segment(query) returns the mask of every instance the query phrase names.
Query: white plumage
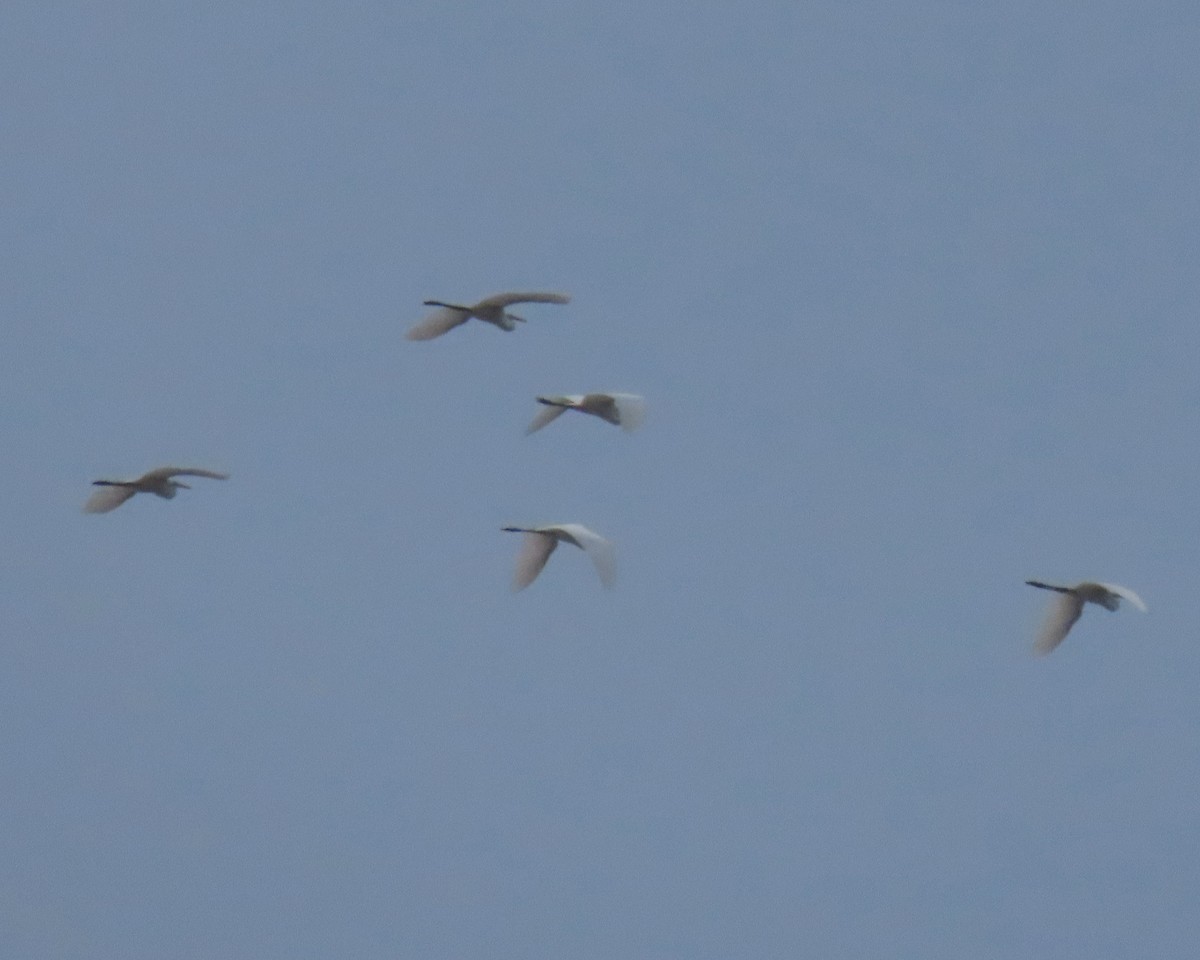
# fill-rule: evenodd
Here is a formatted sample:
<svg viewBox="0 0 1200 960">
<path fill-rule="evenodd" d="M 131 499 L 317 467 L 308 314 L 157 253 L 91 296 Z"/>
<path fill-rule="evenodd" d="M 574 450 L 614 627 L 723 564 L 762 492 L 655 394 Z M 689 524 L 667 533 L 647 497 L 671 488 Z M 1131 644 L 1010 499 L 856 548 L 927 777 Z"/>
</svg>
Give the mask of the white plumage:
<svg viewBox="0 0 1200 960">
<path fill-rule="evenodd" d="M 537 402 L 544 405 L 527 428 L 526 433 L 530 434 L 547 425 L 567 410 L 574 410 L 595 416 L 629 431 L 633 431 L 643 422 L 645 414 L 644 397 L 628 393 L 590 393 L 583 395 L 537 396 Z"/>
<path fill-rule="evenodd" d="M 172 479 L 178 476 L 195 476 L 223 480 L 228 479 L 229 474 L 198 468 L 185 468 L 166 466 L 151 470 L 136 479 L 121 481 L 102 480 L 94 481 L 94 485 L 100 488 L 92 494 L 83 507 L 85 513 L 103 513 L 116 509 L 137 493 L 151 493 L 166 499 L 173 499 L 179 488 L 190 489 L 188 484 Z"/>
<path fill-rule="evenodd" d="M 412 327 L 405 336 L 410 340 L 428 340 L 440 336 L 473 317 L 492 324 L 506 331 L 514 330 L 517 322 L 524 322 L 524 318 L 507 312 L 505 308 L 518 303 L 542 303 L 565 304 L 570 302 L 570 297 L 564 294 L 544 292 L 511 292 L 496 294 L 485 298 L 472 305 L 453 304 L 434 300 L 424 301 L 425 305 L 439 308 Z"/>
<path fill-rule="evenodd" d="M 1140 597 L 1130 589 L 1114 584 L 1086 581 L 1070 587 L 1055 585 L 1029 580 L 1028 585 L 1057 592 L 1060 596 L 1053 601 L 1035 644 L 1035 651 L 1040 655 L 1047 654 L 1056 648 L 1065 638 L 1074 624 L 1081 616 L 1085 603 L 1095 603 L 1111 611 L 1116 611 L 1122 598 L 1142 612 L 1147 612 L 1147 607 Z"/>
<path fill-rule="evenodd" d="M 533 528 L 507 527 L 501 529 L 507 532 L 517 532 L 525 534 L 524 541 L 516 559 L 513 590 L 522 590 L 535 580 L 560 542 L 568 543 L 585 551 L 591 559 L 603 585 L 610 589 L 614 586 L 616 575 L 615 552 L 611 542 L 581 524 L 568 523 L 544 525 Z"/>
</svg>

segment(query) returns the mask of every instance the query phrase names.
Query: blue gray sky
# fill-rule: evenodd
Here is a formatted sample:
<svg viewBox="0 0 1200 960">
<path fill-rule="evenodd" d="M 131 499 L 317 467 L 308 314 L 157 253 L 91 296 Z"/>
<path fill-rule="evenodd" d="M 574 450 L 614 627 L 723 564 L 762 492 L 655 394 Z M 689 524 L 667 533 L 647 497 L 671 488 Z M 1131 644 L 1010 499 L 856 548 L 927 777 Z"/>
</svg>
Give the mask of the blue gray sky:
<svg viewBox="0 0 1200 960">
<path fill-rule="evenodd" d="M 31 3 L 0 7 L 0 242 L 2 503 L 0 941 L 11 958 L 379 958 L 1074 958 L 1191 956 L 1198 938 L 1197 577 L 1198 132 L 1200 13 L 1187 3 L 690 2 Z M 508 591 L 516 540 L 501 525 L 581 521 L 616 541 L 621 583 L 606 594 L 583 556 L 565 546 L 527 592 Z M 403 340 L 426 298 L 464 299 L 521 288 L 570 291 L 570 306 L 530 307 L 515 334 L 474 322 L 428 344 Z M 1046 599 L 1025 578 L 1117 581 L 1142 593 L 1151 613 L 1091 609 L 1051 658 L 1029 653 Z M 609 388 L 645 393 L 650 415 L 638 435 L 574 416 L 524 438 L 535 394 Z M 79 513 L 93 478 L 132 475 L 166 462 L 230 470 L 169 502 L 143 496 L 105 517 Z"/>
</svg>

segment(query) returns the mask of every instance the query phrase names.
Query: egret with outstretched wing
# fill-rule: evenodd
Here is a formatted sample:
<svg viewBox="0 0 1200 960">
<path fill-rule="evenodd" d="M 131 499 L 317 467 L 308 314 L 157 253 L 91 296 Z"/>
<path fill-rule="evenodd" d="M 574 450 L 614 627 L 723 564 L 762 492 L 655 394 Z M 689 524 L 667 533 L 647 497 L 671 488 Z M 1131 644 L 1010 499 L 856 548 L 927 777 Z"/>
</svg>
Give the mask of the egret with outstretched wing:
<svg viewBox="0 0 1200 960">
<path fill-rule="evenodd" d="M 137 493 L 151 493 L 166 499 L 174 498 L 178 489 L 190 489 L 189 484 L 173 479 L 178 476 L 192 476 L 223 480 L 228 479 L 229 474 L 198 468 L 186 468 L 166 466 L 151 470 L 136 479 L 119 481 L 107 480 L 94 480 L 93 485 L 99 487 L 84 505 L 83 510 L 88 513 L 104 513 L 116 509 Z"/>
<path fill-rule="evenodd" d="M 514 591 L 523 589 L 535 580 L 560 542 L 568 543 L 585 551 L 591 558 L 602 583 L 607 588 L 611 589 L 615 583 L 616 572 L 614 547 L 611 542 L 581 524 L 568 523 L 545 525 L 533 528 L 507 527 L 501 528 L 507 532 L 525 533 L 525 538 L 517 557 L 513 582 Z"/>
<path fill-rule="evenodd" d="M 1111 611 L 1117 610 L 1122 598 L 1142 612 L 1147 612 L 1147 607 L 1140 597 L 1130 589 L 1114 584 L 1086 581 L 1070 587 L 1029 580 L 1026 584 L 1039 588 L 1053 591 L 1061 595 L 1053 601 L 1036 641 L 1034 650 L 1040 655 L 1046 655 L 1060 645 L 1082 613 L 1085 603 L 1095 603 Z"/>
<path fill-rule="evenodd" d="M 506 331 L 512 331 L 518 322 L 525 322 L 523 317 L 507 312 L 506 307 L 520 303 L 542 303 L 565 304 L 570 302 L 570 297 L 564 294 L 544 292 L 513 292 L 496 294 L 485 298 L 472 305 L 453 304 L 435 300 L 424 301 L 425 305 L 439 308 L 412 327 L 405 336 L 410 340 L 429 340 L 442 335 L 473 317 L 492 324 Z"/>
<path fill-rule="evenodd" d="M 598 417 L 627 431 L 633 431 L 643 422 L 645 414 L 645 400 L 639 395 L 627 393 L 590 393 L 585 395 L 539 396 L 535 399 L 546 408 L 537 413 L 525 432 L 530 434 L 542 428 L 568 410 L 574 410 Z"/>
</svg>

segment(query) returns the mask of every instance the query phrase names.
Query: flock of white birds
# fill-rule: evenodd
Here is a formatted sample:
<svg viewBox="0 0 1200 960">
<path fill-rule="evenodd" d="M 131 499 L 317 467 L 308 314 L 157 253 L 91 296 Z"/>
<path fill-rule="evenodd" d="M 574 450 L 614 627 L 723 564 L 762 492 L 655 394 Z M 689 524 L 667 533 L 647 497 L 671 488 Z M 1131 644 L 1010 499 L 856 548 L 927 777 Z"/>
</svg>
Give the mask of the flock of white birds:
<svg viewBox="0 0 1200 960">
<path fill-rule="evenodd" d="M 524 533 L 525 541 L 517 557 L 513 583 L 514 591 L 527 587 L 535 580 L 560 542 L 568 543 L 583 550 L 592 560 L 603 586 L 612 589 L 617 573 L 613 543 L 581 524 L 565 523 L 525 527 L 503 527 L 503 531 Z M 517 292 L 492 295 L 470 306 L 428 300 L 425 305 L 439 307 L 408 331 L 408 340 L 429 340 L 442 335 L 473 317 L 510 332 L 525 319 L 508 312 L 505 308 L 520 303 L 570 303 L 569 295 L 543 292 Z M 535 399 L 543 406 L 525 432 L 534 433 L 570 409 L 592 415 L 631 432 L 644 420 L 644 399 L 636 394 L 596 392 L 578 395 L 539 396 Z M 105 513 L 116 509 L 137 493 L 151 493 L 166 500 L 174 498 L 179 488 L 190 489 L 189 485 L 174 478 L 184 475 L 226 480 L 230 474 L 200 468 L 163 466 L 130 480 L 94 480 L 93 485 L 99 487 L 83 506 L 85 513 Z"/>
<path fill-rule="evenodd" d="M 560 542 L 580 548 L 591 558 L 603 585 L 611 589 L 615 584 L 616 568 L 614 547 L 611 542 L 583 525 L 574 522 L 527 527 L 503 527 L 504 532 L 524 533 L 525 539 L 517 557 L 513 583 L 514 590 L 522 590 L 535 580 Z M 510 333 L 524 318 L 508 312 L 506 308 L 519 303 L 568 304 L 569 295 L 546 292 L 513 292 L 492 295 L 470 306 L 427 300 L 425 305 L 439 308 L 411 328 L 406 335 L 409 340 L 427 340 L 436 338 L 474 317 Z M 591 393 L 582 395 L 537 397 L 538 402 L 545 406 L 526 429 L 528 434 L 540 429 L 569 409 L 597 416 L 626 430 L 636 429 L 644 418 L 644 403 L 640 396 L 624 393 Z"/>
<path fill-rule="evenodd" d="M 604 587 L 613 588 L 617 574 L 613 543 L 577 522 L 526 527 L 506 526 L 501 530 L 524 534 L 525 539 L 517 557 L 513 582 L 514 591 L 524 589 L 536 579 L 560 542 L 578 547 L 590 557 Z M 407 339 L 416 341 L 431 340 L 475 318 L 510 333 L 525 319 L 507 311 L 508 306 L 523 303 L 569 304 L 569 295 L 547 292 L 514 292 L 491 295 L 469 306 L 432 300 L 423 303 L 438 308 L 407 331 Z M 1028 579 L 1028 585 L 1060 594 L 1052 603 L 1033 648 L 1041 656 L 1059 647 L 1081 615 L 1087 602 L 1115 611 L 1123 599 L 1144 613 L 1148 607 L 1134 591 L 1116 584 L 1086 581 L 1068 587 Z M 526 435 L 541 429 L 569 410 L 592 415 L 631 432 L 643 423 L 645 409 L 643 397 L 634 394 L 596 392 L 577 395 L 537 396 L 537 402 L 543 406 L 526 429 Z M 89 513 L 105 513 L 115 509 L 138 493 L 151 493 L 166 499 L 174 498 L 179 488 L 190 489 L 189 485 L 174 478 L 181 476 L 228 480 L 229 474 L 205 469 L 168 466 L 156 468 L 132 480 L 94 480 L 97 489 L 82 508 Z"/>
</svg>

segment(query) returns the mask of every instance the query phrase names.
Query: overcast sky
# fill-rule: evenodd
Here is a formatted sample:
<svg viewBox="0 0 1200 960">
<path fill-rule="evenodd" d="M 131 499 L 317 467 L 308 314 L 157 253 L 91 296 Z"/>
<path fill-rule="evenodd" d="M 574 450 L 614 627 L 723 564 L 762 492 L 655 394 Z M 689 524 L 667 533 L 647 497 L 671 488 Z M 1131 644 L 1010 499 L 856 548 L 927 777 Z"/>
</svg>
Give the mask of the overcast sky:
<svg viewBox="0 0 1200 960">
<path fill-rule="evenodd" d="M 0 618 L 0 954 L 24 960 L 117 957 L 128 960 L 913 958 L 1184 958 L 1200 942 L 1198 540 L 1200 12 L 1188 2 L 658 2 L 82 3 L 11 0 L 0 6 L 0 442 L 6 456 Z M 584 555 L 565 545 L 526 592 L 509 591 L 518 539 L 502 525 L 582 522 L 616 542 L 620 583 L 606 593 Z M 1030 655 L 1047 597 L 1024 579 L 1116 581 L 1140 592 L 1151 612 L 1091 608 L 1053 656 Z M 505 289 L 565 290 L 569 306 L 531 305 L 513 334 L 473 321 L 430 343 L 403 339 L 429 298 L 469 301 Z M 90 481 L 173 463 L 230 471 L 228 483 L 200 479 L 171 502 L 140 495 L 109 516 L 82 515 Z M 642 392 L 649 417 L 636 435 L 573 414 L 526 438 L 537 392 Z"/>
</svg>

